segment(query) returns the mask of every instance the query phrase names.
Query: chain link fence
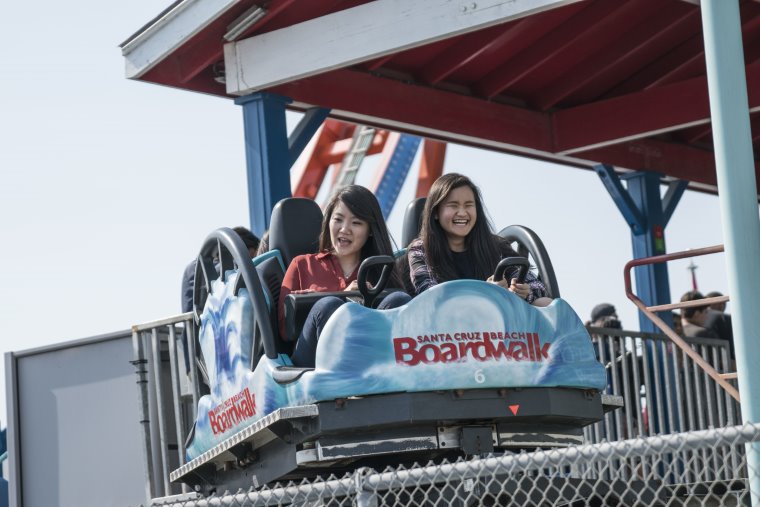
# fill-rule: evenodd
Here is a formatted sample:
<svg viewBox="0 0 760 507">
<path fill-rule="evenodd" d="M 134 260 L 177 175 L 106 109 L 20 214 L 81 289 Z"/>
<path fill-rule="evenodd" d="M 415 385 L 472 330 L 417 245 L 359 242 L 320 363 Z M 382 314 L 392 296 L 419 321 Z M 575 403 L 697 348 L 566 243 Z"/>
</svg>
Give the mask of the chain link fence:
<svg viewBox="0 0 760 507">
<path fill-rule="evenodd" d="M 205 498 L 190 494 L 155 500 L 153 506 L 177 507 L 294 505 L 307 506 L 375 506 L 400 505 L 441 506 L 507 505 L 533 506 L 680 505 L 750 505 L 749 479 L 758 482 L 760 471 L 748 469 L 744 458 L 746 444 L 760 450 L 760 425 L 747 425 L 571 447 L 563 449 L 476 457 L 451 463 L 446 462 L 380 471 L 361 469 L 341 477 L 318 478 L 300 483 L 279 484 L 258 490 L 231 492 Z M 753 497 L 755 506 L 760 499 L 755 490 Z"/>
</svg>

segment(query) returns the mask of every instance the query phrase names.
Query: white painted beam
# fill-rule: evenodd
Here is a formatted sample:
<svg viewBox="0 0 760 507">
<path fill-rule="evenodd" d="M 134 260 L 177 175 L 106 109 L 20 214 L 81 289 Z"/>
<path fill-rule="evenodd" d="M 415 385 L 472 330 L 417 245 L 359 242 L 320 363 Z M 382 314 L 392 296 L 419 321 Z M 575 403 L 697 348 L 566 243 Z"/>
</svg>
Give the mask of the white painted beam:
<svg viewBox="0 0 760 507">
<path fill-rule="evenodd" d="M 371 2 L 278 30 L 225 45 L 225 63 L 228 94 L 242 95 L 295 80 L 345 67 L 466 33 L 475 31 L 584 0 L 376 0 Z"/>
<path fill-rule="evenodd" d="M 137 79 L 206 27 L 240 0 L 184 0 L 162 15 L 121 45 L 122 53 L 125 58 L 125 66 L 126 78 Z"/>
</svg>

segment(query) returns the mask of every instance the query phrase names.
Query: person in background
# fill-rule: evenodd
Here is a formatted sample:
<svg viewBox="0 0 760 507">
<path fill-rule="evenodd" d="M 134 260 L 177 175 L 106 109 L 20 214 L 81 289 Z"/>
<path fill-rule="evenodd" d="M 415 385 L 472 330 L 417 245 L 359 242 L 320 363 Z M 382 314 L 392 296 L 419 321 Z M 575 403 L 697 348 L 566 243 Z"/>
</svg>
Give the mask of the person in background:
<svg viewBox="0 0 760 507">
<path fill-rule="evenodd" d="M 592 309 L 591 316 L 591 320 L 585 325 L 589 326 L 607 328 L 622 329 L 622 325 L 618 318 L 615 307 L 611 304 L 607 303 L 602 303 L 597 305 Z"/>
<path fill-rule="evenodd" d="M 181 312 L 185 313 L 193 311 L 193 300 L 195 269 L 197 260 L 195 259 L 186 266 L 183 274 L 181 286 Z M 249 255 L 253 258 L 256 254 L 257 249 L 259 245 L 259 240 L 251 231 L 244 227 L 239 226 L 232 228 L 241 238 L 248 250 Z M 186 372 L 190 372 L 190 360 L 187 342 L 187 334 L 182 331 L 180 338 L 183 348 L 183 353 L 186 370 Z"/>
<path fill-rule="evenodd" d="M 622 396 L 624 400 L 623 412 L 631 414 L 634 422 L 632 435 L 627 434 L 625 428 L 619 438 L 631 438 L 638 433 L 636 412 L 637 402 L 641 405 L 641 392 L 634 373 L 634 363 L 639 372 L 643 371 L 642 357 L 638 351 L 635 341 L 629 337 L 622 337 L 622 324 L 618 317 L 615 307 L 609 303 L 600 303 L 593 308 L 586 327 L 603 328 L 610 331 L 604 333 L 595 331 L 591 334 L 593 345 L 598 358 L 603 364 L 607 371 L 608 384 L 606 392 L 615 395 Z"/>
<path fill-rule="evenodd" d="M 713 331 L 705 327 L 708 310 L 708 305 L 702 306 L 681 308 L 683 333 L 685 337 L 718 338 L 718 335 Z M 697 301 L 705 298 L 699 291 L 688 291 L 680 298 L 680 302 Z"/>
<path fill-rule="evenodd" d="M 708 308 L 715 310 L 721 313 L 725 312 L 727 304 L 726 302 L 720 302 L 718 303 L 714 303 L 710 304 Z M 723 295 L 720 291 L 712 291 L 705 295 L 705 298 L 722 297 Z"/>
<path fill-rule="evenodd" d="M 684 331 L 683 330 L 682 319 L 680 314 L 676 312 L 672 312 L 673 326 L 673 330 L 675 331 L 677 335 L 682 336 L 683 336 Z"/>
<path fill-rule="evenodd" d="M 262 236 L 260 240 L 258 248 L 256 252 L 256 256 L 258 256 L 268 252 L 270 248 L 269 247 L 269 230 L 266 230 Z"/>
<path fill-rule="evenodd" d="M 186 266 L 183 274 L 181 288 L 181 309 L 182 313 L 193 311 L 193 295 L 196 260 L 195 259 Z M 249 254 L 252 258 L 256 256 L 259 245 L 259 238 L 254 235 L 250 230 L 241 226 L 232 228 L 239 236 L 247 248 Z"/>
<path fill-rule="evenodd" d="M 585 323 L 586 327 L 604 328 L 611 329 L 622 329 L 622 325 L 617 315 L 615 307 L 609 303 L 602 303 L 595 306 L 592 310 L 590 320 Z M 613 340 L 613 349 L 610 348 L 609 339 L 609 334 L 592 333 L 592 340 L 597 357 L 599 360 L 604 362 L 607 367 L 614 358 L 619 358 L 620 354 L 620 344 L 618 340 Z"/>
<path fill-rule="evenodd" d="M 725 313 L 727 303 L 725 302 L 711 304 L 708 308 L 705 324 L 706 328 L 713 331 L 721 339 L 728 341 L 730 345 L 730 351 L 731 359 L 735 359 L 732 325 L 732 320 L 730 314 Z M 714 297 L 721 297 L 723 294 L 714 290 L 706 295 L 707 298 Z"/>
</svg>

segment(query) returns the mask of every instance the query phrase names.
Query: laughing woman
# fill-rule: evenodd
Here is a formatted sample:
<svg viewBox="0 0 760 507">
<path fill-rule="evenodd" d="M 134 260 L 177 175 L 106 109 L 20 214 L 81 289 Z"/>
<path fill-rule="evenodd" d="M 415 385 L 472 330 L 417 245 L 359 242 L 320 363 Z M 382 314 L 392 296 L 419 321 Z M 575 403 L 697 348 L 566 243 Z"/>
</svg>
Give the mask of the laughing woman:
<svg viewBox="0 0 760 507">
<path fill-rule="evenodd" d="M 393 255 L 393 249 L 378 201 L 368 189 L 357 185 L 350 185 L 340 190 L 330 201 L 325 210 L 319 241 L 319 253 L 296 256 L 288 268 L 283 280 L 279 303 L 280 333 L 286 340 L 284 329 L 284 302 L 287 295 L 293 293 L 349 291 L 358 291 L 357 279 L 359 264 L 368 257 L 378 255 Z M 308 315 L 302 331 L 297 339 L 292 358 L 295 366 L 314 367 L 317 343 L 322 330 L 330 317 L 345 300 L 337 297 L 326 297 L 319 300 L 312 308 Z M 388 294 L 377 308 L 382 310 L 400 306 L 409 301 L 410 297 L 401 291 Z M 388 287 L 401 287 L 397 274 L 393 272 Z M 371 283 L 378 281 L 369 276 Z"/>
<path fill-rule="evenodd" d="M 408 252 L 411 282 L 417 295 L 440 282 L 461 279 L 474 279 L 487 281 L 499 285 L 536 306 L 545 306 L 551 302 L 546 287 L 529 271 L 524 283 L 517 283 L 517 279 L 510 276 L 516 275 L 517 268 L 508 269 L 503 280 L 495 282 L 492 275 L 501 258 L 519 256 L 506 241 L 491 232 L 491 227 L 484 209 L 479 189 L 465 176 L 455 173 L 449 173 L 438 178 L 431 187 L 423 212 L 420 236 L 409 245 Z"/>
</svg>

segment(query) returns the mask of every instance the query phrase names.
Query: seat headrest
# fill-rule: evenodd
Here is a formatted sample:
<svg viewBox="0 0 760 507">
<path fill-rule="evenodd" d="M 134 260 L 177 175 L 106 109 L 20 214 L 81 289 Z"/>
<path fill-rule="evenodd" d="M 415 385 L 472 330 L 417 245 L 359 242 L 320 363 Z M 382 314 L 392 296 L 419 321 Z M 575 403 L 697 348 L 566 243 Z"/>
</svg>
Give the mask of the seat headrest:
<svg viewBox="0 0 760 507">
<path fill-rule="evenodd" d="M 314 200 L 303 198 L 287 198 L 280 201 L 273 209 L 270 222 L 269 235 L 269 243 L 270 249 L 276 249 L 280 251 L 284 263 L 287 268 L 295 256 L 310 253 L 316 253 L 318 249 L 319 237 L 323 215 L 319 206 Z"/>
<path fill-rule="evenodd" d="M 426 200 L 426 197 L 420 197 L 410 202 L 405 211 L 402 229 L 402 247 L 406 248 L 412 241 L 418 237 L 421 227 L 422 214 Z"/>
</svg>

